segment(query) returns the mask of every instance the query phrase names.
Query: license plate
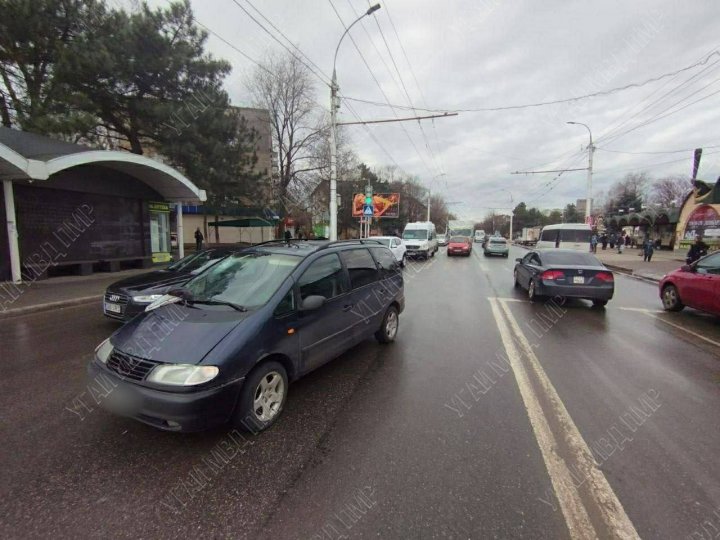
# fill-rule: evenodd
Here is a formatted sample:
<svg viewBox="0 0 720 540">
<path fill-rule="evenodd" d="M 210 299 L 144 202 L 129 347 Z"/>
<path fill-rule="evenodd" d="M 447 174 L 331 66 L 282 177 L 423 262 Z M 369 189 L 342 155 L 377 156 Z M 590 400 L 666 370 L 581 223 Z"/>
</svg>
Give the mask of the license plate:
<svg viewBox="0 0 720 540">
<path fill-rule="evenodd" d="M 122 309 L 120 305 L 108 302 L 105 302 L 104 306 L 105 310 L 105 311 L 118 314 L 122 313 Z"/>
<path fill-rule="evenodd" d="M 573 283 L 576 284 L 584 284 L 585 282 L 585 280 L 583 276 L 574 276 L 573 279 Z"/>
</svg>

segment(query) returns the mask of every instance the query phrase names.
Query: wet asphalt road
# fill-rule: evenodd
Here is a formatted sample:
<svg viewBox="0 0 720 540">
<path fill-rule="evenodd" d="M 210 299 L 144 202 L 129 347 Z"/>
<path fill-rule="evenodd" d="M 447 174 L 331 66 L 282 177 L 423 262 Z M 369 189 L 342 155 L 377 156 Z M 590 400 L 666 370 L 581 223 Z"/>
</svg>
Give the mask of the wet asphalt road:
<svg viewBox="0 0 720 540">
<path fill-rule="evenodd" d="M 718 319 L 690 310 L 677 314 L 658 313 L 657 286 L 618 276 L 615 297 L 605 310 L 590 309 L 588 301 L 573 301 L 549 310 L 547 304 L 531 304 L 512 286 L 512 257 L 523 252 L 514 247 L 510 259 L 483 259 L 478 249 L 471 258 L 447 258 L 443 250 L 428 263 L 412 263 L 406 271 L 406 306 L 397 342 L 386 347 L 367 341 L 292 386 L 284 415 L 272 429 L 239 445 L 242 451 L 218 461 L 217 448 L 228 448 L 228 430 L 186 435 L 167 433 L 98 410 L 85 389 L 85 365 L 94 347 L 117 326 L 100 315 L 98 306 L 83 306 L 0 321 L 3 376 L 0 380 L 0 538 L 80 537 L 145 538 L 331 538 L 350 537 L 422 538 L 569 538 L 565 511 L 524 401 L 529 387 L 539 394 L 543 412 L 551 410 L 536 381 L 523 389 L 514 372 L 498 361 L 509 350 L 493 305 L 503 305 L 521 331 L 638 535 L 643 538 L 683 538 L 720 528 L 720 467 L 716 464 L 720 438 L 720 327 Z M 578 475 L 577 488 L 586 503 L 595 485 Z M 600 519 L 588 510 L 594 525 Z"/>
</svg>

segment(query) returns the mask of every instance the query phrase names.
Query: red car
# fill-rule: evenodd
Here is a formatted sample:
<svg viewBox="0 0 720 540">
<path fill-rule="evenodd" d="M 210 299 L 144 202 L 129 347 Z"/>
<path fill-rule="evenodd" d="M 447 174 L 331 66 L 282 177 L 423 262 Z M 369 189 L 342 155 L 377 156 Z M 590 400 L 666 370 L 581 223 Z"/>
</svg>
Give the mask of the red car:
<svg viewBox="0 0 720 540">
<path fill-rule="evenodd" d="M 720 315 L 720 252 L 715 252 L 704 257 L 690 265 L 685 265 L 678 269 L 671 272 L 664 277 L 659 285 L 660 296 L 665 310 L 670 311 L 680 311 L 686 306 L 707 312 L 716 315 Z"/>
<path fill-rule="evenodd" d="M 448 244 L 447 248 L 447 252 L 448 256 L 457 255 L 461 255 L 470 256 L 472 249 L 472 242 L 471 238 L 463 236 L 455 236 L 450 238 Z"/>
</svg>

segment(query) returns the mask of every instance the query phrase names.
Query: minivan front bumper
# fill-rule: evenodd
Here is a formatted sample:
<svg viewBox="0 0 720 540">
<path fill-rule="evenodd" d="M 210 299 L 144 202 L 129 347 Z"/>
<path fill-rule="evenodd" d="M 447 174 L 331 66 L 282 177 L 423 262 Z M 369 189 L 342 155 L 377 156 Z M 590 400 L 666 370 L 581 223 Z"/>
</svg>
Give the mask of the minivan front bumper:
<svg viewBox="0 0 720 540">
<path fill-rule="evenodd" d="M 235 380 L 221 386 L 193 391 L 178 392 L 166 391 L 139 385 L 125 379 L 108 369 L 94 358 L 88 365 L 88 389 L 98 405 L 109 412 L 134 419 L 160 429 L 170 431 L 201 431 L 226 423 L 230 418 L 234 410 L 244 378 Z"/>
</svg>

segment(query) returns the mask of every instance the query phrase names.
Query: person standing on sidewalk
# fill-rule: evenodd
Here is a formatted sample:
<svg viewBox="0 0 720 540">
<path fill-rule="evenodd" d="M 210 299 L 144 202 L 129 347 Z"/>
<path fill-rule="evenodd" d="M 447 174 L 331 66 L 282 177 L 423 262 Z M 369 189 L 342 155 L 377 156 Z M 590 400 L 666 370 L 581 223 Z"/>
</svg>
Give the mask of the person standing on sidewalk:
<svg viewBox="0 0 720 540">
<path fill-rule="evenodd" d="M 593 233 L 591 237 L 590 244 L 590 251 L 593 253 L 597 253 L 598 237 L 596 233 Z"/>
<path fill-rule="evenodd" d="M 196 251 L 198 251 L 199 252 L 202 248 L 204 237 L 199 227 L 198 226 L 194 234 L 194 235 L 196 242 Z"/>
<path fill-rule="evenodd" d="M 645 240 L 643 246 L 643 254 L 645 262 L 650 262 L 654 251 L 654 243 L 648 235 Z"/>
<path fill-rule="evenodd" d="M 622 254 L 623 252 L 624 247 L 625 243 L 625 235 L 624 231 L 623 231 L 618 239 L 617 246 L 618 250 L 618 254 Z"/>
<path fill-rule="evenodd" d="M 708 253 L 708 245 L 703 242 L 702 236 L 698 235 L 695 240 L 695 242 L 690 248 L 687 255 L 686 264 L 692 264 L 696 261 Z"/>
</svg>

